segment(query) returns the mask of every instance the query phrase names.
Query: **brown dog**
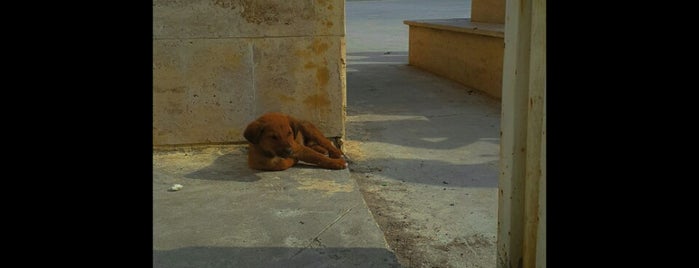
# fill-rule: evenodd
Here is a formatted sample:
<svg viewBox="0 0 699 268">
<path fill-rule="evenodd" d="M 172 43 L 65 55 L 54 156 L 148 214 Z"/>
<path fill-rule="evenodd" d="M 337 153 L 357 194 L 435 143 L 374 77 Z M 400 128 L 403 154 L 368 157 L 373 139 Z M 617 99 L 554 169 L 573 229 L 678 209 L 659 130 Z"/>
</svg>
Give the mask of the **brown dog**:
<svg viewBox="0 0 699 268">
<path fill-rule="evenodd" d="M 288 115 L 280 113 L 267 113 L 250 123 L 246 128 L 243 135 L 249 141 L 248 164 L 252 169 L 278 171 L 290 168 L 300 160 L 327 169 L 343 169 L 347 167 L 347 163 L 343 158 L 343 153 L 338 149 L 310 122 L 296 119 Z"/>
</svg>

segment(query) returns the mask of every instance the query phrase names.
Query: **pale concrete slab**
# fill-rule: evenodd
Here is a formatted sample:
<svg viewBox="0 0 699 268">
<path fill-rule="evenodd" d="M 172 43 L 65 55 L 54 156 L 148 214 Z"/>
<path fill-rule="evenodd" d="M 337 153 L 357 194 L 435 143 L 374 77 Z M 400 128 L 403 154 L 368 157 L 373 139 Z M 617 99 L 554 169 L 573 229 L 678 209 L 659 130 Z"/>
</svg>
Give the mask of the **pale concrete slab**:
<svg viewBox="0 0 699 268">
<path fill-rule="evenodd" d="M 500 101 L 478 91 L 407 65 L 407 53 L 356 52 L 348 54 L 347 79 L 348 97 L 346 153 L 355 161 L 349 165 L 375 218 L 382 228 L 389 244 L 396 253 L 401 264 L 407 267 L 495 267 L 499 162 Z"/>
<path fill-rule="evenodd" d="M 382 233 L 363 200 L 356 182 L 350 178 L 348 170 L 328 170 L 302 165 L 280 172 L 260 172 L 247 168 L 245 145 L 228 145 L 224 146 L 209 146 L 168 151 L 155 151 L 153 155 L 153 267 L 399 267 L 394 254 L 388 249 Z M 184 186 L 178 191 L 168 190 L 176 183 Z"/>
<path fill-rule="evenodd" d="M 403 20 L 470 18 L 471 0 L 388 0 L 383 1 L 347 1 L 347 113 L 345 151 L 354 161 L 350 166 L 352 176 L 359 184 L 366 201 L 400 263 L 406 267 L 431 267 L 454 268 L 471 267 L 496 268 L 499 146 L 500 102 L 484 94 L 455 82 L 420 70 L 408 65 L 408 27 Z"/>
</svg>

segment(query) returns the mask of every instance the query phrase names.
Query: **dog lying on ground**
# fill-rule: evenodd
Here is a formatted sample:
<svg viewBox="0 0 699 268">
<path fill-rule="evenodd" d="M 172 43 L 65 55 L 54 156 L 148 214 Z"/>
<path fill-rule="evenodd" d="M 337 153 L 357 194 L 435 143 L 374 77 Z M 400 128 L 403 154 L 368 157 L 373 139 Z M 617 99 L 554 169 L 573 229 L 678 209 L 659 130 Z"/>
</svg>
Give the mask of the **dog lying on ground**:
<svg viewBox="0 0 699 268">
<path fill-rule="evenodd" d="M 345 169 L 347 164 L 343 157 L 343 153 L 338 149 L 310 122 L 297 119 L 289 115 L 281 113 L 267 113 L 247 125 L 243 135 L 249 143 L 248 158 L 248 164 L 251 168 L 261 170 L 279 171 L 287 169 L 301 161 L 316 165 L 322 168 L 331 169 Z"/>
</svg>

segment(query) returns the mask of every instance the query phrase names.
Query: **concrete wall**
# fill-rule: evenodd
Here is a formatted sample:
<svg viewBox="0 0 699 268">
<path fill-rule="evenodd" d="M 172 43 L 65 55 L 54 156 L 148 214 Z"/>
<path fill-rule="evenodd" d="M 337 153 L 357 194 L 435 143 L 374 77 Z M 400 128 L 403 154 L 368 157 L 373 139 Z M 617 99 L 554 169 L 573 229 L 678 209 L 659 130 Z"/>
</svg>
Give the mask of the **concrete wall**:
<svg viewBox="0 0 699 268">
<path fill-rule="evenodd" d="M 246 125 L 264 112 L 279 111 L 312 121 L 329 137 L 344 137 L 345 97 L 345 84 L 344 0 L 298 0 L 294 1 L 276 0 L 153 0 L 153 145 L 163 145 L 244 142 L 242 134 Z"/>
<path fill-rule="evenodd" d="M 456 31 L 436 29 L 432 27 L 420 27 L 411 25 L 409 29 L 409 60 L 410 64 L 484 92 L 496 98 L 500 98 L 502 85 L 503 38 L 476 34 L 468 34 Z"/>
<path fill-rule="evenodd" d="M 505 12 L 506 0 L 472 0 L 471 5 L 471 20 L 474 22 L 498 23 L 505 24 Z"/>
</svg>

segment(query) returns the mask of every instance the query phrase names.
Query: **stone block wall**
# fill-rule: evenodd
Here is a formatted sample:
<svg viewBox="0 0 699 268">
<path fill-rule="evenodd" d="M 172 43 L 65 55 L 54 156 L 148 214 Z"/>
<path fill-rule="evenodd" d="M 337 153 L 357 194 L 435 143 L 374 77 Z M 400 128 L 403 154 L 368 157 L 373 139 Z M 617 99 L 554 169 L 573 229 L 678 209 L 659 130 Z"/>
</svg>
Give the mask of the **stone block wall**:
<svg viewBox="0 0 699 268">
<path fill-rule="evenodd" d="M 225 143 L 245 142 L 242 134 L 246 125 L 264 112 L 273 111 L 284 112 L 313 122 L 329 137 L 344 137 L 345 99 L 345 70 L 344 0 L 297 0 L 293 1 L 275 0 L 153 0 L 153 145 Z"/>
</svg>

